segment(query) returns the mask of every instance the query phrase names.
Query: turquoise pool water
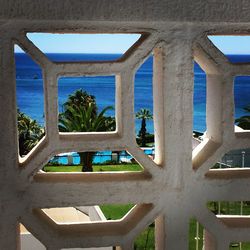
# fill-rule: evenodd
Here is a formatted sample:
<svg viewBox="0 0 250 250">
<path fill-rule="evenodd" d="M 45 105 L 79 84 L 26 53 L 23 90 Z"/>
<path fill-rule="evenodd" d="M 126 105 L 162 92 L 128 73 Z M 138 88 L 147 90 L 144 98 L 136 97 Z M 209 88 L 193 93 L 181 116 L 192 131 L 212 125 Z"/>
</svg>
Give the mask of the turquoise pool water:
<svg viewBox="0 0 250 250">
<path fill-rule="evenodd" d="M 65 165 L 71 165 L 71 164 L 75 165 L 79 165 L 80 163 L 80 158 L 78 154 L 79 153 L 74 152 L 72 153 L 67 153 L 58 155 L 52 158 L 49 162 L 49 163 Z M 112 153 L 112 151 L 102 151 L 96 153 L 93 159 L 93 163 L 96 164 L 104 163 L 108 161 L 114 160 L 116 158 L 116 154 Z M 132 156 L 127 153 L 126 151 L 122 151 L 121 153 L 120 151 L 120 161 L 128 161 L 132 159 Z M 143 149 L 146 155 L 153 155 L 154 153 L 154 149 L 150 148 L 146 148 L 148 149 Z"/>
</svg>

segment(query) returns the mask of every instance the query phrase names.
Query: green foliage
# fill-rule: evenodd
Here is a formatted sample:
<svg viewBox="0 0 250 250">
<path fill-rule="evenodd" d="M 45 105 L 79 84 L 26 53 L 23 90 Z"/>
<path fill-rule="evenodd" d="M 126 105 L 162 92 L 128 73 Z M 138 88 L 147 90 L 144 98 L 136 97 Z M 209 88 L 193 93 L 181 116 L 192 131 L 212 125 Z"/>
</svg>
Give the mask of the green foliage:
<svg viewBox="0 0 250 250">
<path fill-rule="evenodd" d="M 145 142 L 147 146 L 149 143 L 153 143 L 154 141 L 154 134 L 150 134 L 148 132 L 145 136 Z M 137 144 L 140 145 L 142 144 L 142 140 L 141 137 L 137 137 L 139 138 L 136 138 Z"/>
<path fill-rule="evenodd" d="M 98 115 L 98 112 L 95 97 L 80 89 L 78 90 L 68 97 L 68 99 L 63 106 L 65 111 L 59 114 L 59 132 L 94 132 L 115 131 L 115 119 L 109 116 L 105 116 L 105 112 L 114 108 L 111 106 L 105 107 Z M 87 172 L 93 172 L 92 164 L 94 152 L 78 152 L 82 166 L 82 171 Z"/>
<path fill-rule="evenodd" d="M 18 110 L 17 111 L 18 133 L 19 145 L 19 154 L 22 156 L 28 154 L 31 149 L 35 146 L 44 135 L 44 131 L 41 127 L 36 121 L 37 120 L 32 120 L 30 117 L 23 113 Z"/>
<path fill-rule="evenodd" d="M 109 123 L 106 116 L 104 116 L 104 113 L 109 110 L 114 109 L 110 106 L 109 106 L 105 108 L 98 114 L 94 116 L 93 115 L 94 109 L 95 111 L 95 105 L 92 103 L 88 103 L 90 104 L 86 107 L 73 105 L 67 107 L 67 112 L 61 113 L 59 116 L 59 131 L 64 132 L 92 132 L 109 131 L 109 130 L 113 124 Z"/>
<path fill-rule="evenodd" d="M 150 120 L 154 118 L 153 117 L 150 111 L 150 110 L 142 108 L 136 113 L 136 117 L 137 119 L 141 119 L 141 126 L 140 130 L 138 134 L 138 136 L 140 139 L 140 145 L 143 147 L 147 146 L 146 145 L 146 136 L 147 132 L 146 127 L 146 120 Z"/>
<path fill-rule="evenodd" d="M 50 166 L 52 165 L 47 165 L 43 167 L 43 171 L 48 172 L 81 172 L 82 167 L 80 166 L 68 166 L 56 165 Z"/>
<path fill-rule="evenodd" d="M 149 109 L 141 108 L 136 114 L 136 118 L 139 119 L 153 119 L 153 117 Z"/>
<path fill-rule="evenodd" d="M 108 220 L 117 220 L 121 219 L 132 209 L 134 205 L 132 204 L 127 204 L 123 205 L 117 204 L 104 204 L 106 205 L 101 205 L 100 207 L 103 213 Z"/>
<path fill-rule="evenodd" d="M 134 205 L 132 204 L 127 204 L 123 205 L 117 204 L 104 204 L 106 205 L 101 205 L 100 207 L 103 213 L 108 220 L 116 220 L 121 219 L 132 209 Z M 134 249 L 140 250 L 143 249 L 151 250 L 155 249 L 154 242 L 155 242 L 154 237 L 154 223 L 151 224 L 151 225 L 141 232 L 141 233 L 136 239 L 134 245 Z"/>
<path fill-rule="evenodd" d="M 137 250 L 142 250 L 140 249 L 147 250 L 154 250 L 155 248 L 155 234 L 154 232 L 155 228 L 154 223 L 152 223 L 145 229 L 141 232 L 135 240 L 134 245 L 134 249 Z"/>
<path fill-rule="evenodd" d="M 141 166 L 138 164 L 131 164 L 125 163 L 127 164 L 108 165 L 98 165 L 94 166 L 94 171 L 101 171 L 99 170 L 104 171 L 141 171 L 143 170 Z"/>
<path fill-rule="evenodd" d="M 94 172 L 105 171 L 141 171 L 143 170 L 141 166 L 138 164 L 130 164 L 126 163 L 128 164 L 107 165 L 93 165 L 93 170 Z M 47 165 L 42 169 L 46 172 L 81 172 L 82 167 L 80 165 L 78 166 L 65 166 L 57 165 L 50 166 L 52 165 Z"/>
<path fill-rule="evenodd" d="M 92 113 L 93 116 L 96 116 L 97 112 L 97 107 L 95 97 L 96 96 L 90 95 L 85 91 L 81 90 L 83 89 L 78 89 L 73 93 L 69 95 L 67 101 L 63 104 L 64 112 L 62 113 L 67 113 L 68 106 L 69 107 L 76 106 L 80 108 L 80 107 L 84 107 L 86 108 L 90 105 L 88 104 L 93 104 L 93 108 L 94 106 Z"/>
<path fill-rule="evenodd" d="M 243 116 L 235 120 L 236 124 L 243 129 L 248 130 L 250 130 L 250 115 L 245 115 L 247 116 Z M 248 106 L 244 108 L 245 111 L 249 113 L 250 111 L 250 106 Z"/>
</svg>

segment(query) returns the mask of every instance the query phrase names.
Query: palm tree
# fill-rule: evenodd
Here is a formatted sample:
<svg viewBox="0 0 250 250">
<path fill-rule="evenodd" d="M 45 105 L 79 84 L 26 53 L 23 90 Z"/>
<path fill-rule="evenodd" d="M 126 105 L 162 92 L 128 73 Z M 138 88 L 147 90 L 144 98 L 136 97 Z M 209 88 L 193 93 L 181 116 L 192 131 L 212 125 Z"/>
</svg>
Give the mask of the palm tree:
<svg viewBox="0 0 250 250">
<path fill-rule="evenodd" d="M 235 120 L 236 124 L 243 129 L 250 130 L 250 115 L 245 115 L 247 116 L 243 116 Z M 245 111 L 250 112 L 250 106 L 248 106 L 244 108 Z"/>
<path fill-rule="evenodd" d="M 141 119 L 141 126 L 140 130 L 138 134 L 138 138 L 139 136 L 141 139 L 141 146 L 144 147 L 146 146 L 146 136 L 147 132 L 146 127 L 146 120 L 150 120 L 153 119 L 153 115 L 151 114 L 150 110 L 142 108 L 136 113 L 136 118 L 139 119 Z"/>
<path fill-rule="evenodd" d="M 30 117 L 23 113 L 18 110 L 17 111 L 18 129 L 19 149 L 19 154 L 22 156 L 28 154 L 31 149 L 35 146 L 44 135 L 44 131 L 41 127 L 36 121 L 37 120 L 32 120 Z"/>
<path fill-rule="evenodd" d="M 67 107 L 74 106 L 83 107 L 87 108 L 90 102 L 94 104 L 92 112 L 92 116 L 96 116 L 97 112 L 97 107 L 95 97 L 96 96 L 90 95 L 85 91 L 81 90 L 83 89 L 79 89 L 74 92 L 75 93 L 70 94 L 67 100 L 63 105 L 63 107 L 65 110 L 66 113 L 67 111 Z"/>
<path fill-rule="evenodd" d="M 97 107 L 95 101 L 91 101 L 95 98 L 90 98 L 86 92 L 82 92 L 84 96 L 88 99 L 84 101 L 81 97 L 82 103 L 77 103 L 73 101 L 70 103 L 66 101 L 67 105 L 64 105 L 66 109 L 63 113 L 59 114 L 59 131 L 64 132 L 95 132 L 110 131 L 115 130 L 115 119 L 112 117 L 107 117 L 104 115 L 106 111 L 113 109 L 113 107 L 109 106 L 105 108 L 98 114 L 97 111 Z M 93 172 L 92 163 L 93 157 L 95 153 L 93 152 L 78 152 L 80 159 L 80 164 L 83 166 L 82 169 L 83 172 Z M 91 102 L 87 103 L 89 99 Z M 70 98 L 73 98 L 71 94 Z M 74 93 L 79 93 L 78 91 Z"/>
<path fill-rule="evenodd" d="M 104 116 L 105 112 L 109 110 L 112 110 L 114 108 L 112 106 L 108 106 L 103 109 L 100 113 L 93 117 L 93 110 L 95 109 L 95 105 L 93 103 L 89 103 L 88 107 L 80 107 L 73 105 L 68 107 L 66 113 L 63 113 L 59 114 L 59 131 L 64 132 L 97 132 L 106 131 L 112 129 L 113 125 L 114 124 L 106 120 L 111 118 L 109 117 Z"/>
</svg>

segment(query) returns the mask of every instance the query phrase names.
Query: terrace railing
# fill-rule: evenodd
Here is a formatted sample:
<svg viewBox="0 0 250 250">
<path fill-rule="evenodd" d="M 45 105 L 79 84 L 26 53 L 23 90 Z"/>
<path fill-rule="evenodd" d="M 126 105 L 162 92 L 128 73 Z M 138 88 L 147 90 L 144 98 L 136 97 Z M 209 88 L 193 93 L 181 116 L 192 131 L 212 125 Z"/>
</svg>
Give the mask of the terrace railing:
<svg viewBox="0 0 250 250">
<path fill-rule="evenodd" d="M 249 241 L 249 219 L 245 217 L 233 218 L 218 218 L 206 208 L 207 201 L 249 201 L 249 169 L 210 169 L 227 151 L 250 147 L 250 131 L 234 132 L 234 111 L 233 80 L 236 75 L 250 75 L 250 64 L 232 64 L 207 38 L 208 34 L 229 34 L 248 35 L 250 20 L 249 16 L 250 2 L 241 0 L 235 1 L 181 1 L 103 1 L 99 0 L 91 1 L 11 1 L 1 1 L 0 18 L 0 81 L 1 85 L 0 110 L 1 115 L 0 132 L 1 165 L 0 170 L 0 249 L 6 250 L 19 249 L 19 236 L 18 223 L 22 223 L 30 232 L 50 250 L 111 246 L 119 246 L 123 249 L 133 249 L 133 243 L 137 235 L 155 220 L 156 249 L 164 249 L 179 250 L 188 248 L 188 227 L 190 218 L 194 217 L 206 228 L 205 249 L 228 249 L 230 242 L 240 242 Z M 58 132 L 57 116 L 58 110 L 57 78 L 61 76 L 81 76 L 84 75 L 116 75 L 116 117 L 117 131 L 108 133 L 80 133 L 70 134 Z M 26 32 L 91 33 L 141 33 L 141 38 L 119 61 L 93 62 L 51 62 L 26 36 Z M 43 71 L 46 135 L 26 158 L 19 158 L 17 136 L 15 64 L 14 57 L 14 42 L 18 45 L 40 65 Z M 53 174 L 38 172 L 52 156 L 63 152 L 80 151 L 101 151 L 104 150 L 127 150 L 145 170 L 138 173 L 59 173 Z M 152 53 L 154 58 L 153 75 L 155 154 L 154 160 L 146 156 L 136 143 L 134 130 L 134 72 Z M 113 204 L 138 204 L 122 221 L 65 225 L 58 225 L 42 212 L 42 208 L 97 205 L 106 203 Z M 193 59 L 197 62 L 207 74 L 207 132 L 203 142 L 192 151 L 193 111 Z"/>
</svg>

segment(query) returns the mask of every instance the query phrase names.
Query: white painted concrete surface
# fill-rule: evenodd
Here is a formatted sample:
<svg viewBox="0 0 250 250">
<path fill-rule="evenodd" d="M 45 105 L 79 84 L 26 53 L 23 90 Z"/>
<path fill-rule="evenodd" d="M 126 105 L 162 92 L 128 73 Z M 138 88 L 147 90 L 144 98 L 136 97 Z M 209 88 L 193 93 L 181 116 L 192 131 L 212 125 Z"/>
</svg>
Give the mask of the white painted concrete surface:
<svg viewBox="0 0 250 250">
<path fill-rule="evenodd" d="M 15 250 L 19 248 L 18 222 L 22 222 L 50 250 L 57 250 L 65 248 L 120 246 L 124 250 L 132 250 L 135 237 L 157 218 L 156 229 L 156 249 L 160 250 L 169 249 L 173 250 L 188 249 L 188 223 L 191 217 L 195 217 L 209 231 L 206 241 L 206 249 L 227 249 L 231 241 L 249 241 L 249 225 L 242 223 L 227 227 L 206 209 L 206 203 L 210 200 L 226 201 L 249 200 L 250 174 L 249 170 L 221 171 L 214 172 L 209 170 L 227 151 L 250 147 L 250 131 L 234 131 L 234 113 L 233 80 L 236 75 L 250 75 L 249 64 L 237 65 L 230 63 L 211 43 L 207 38 L 207 34 L 250 34 L 250 2 L 246 0 L 208 0 L 136 0 L 132 1 L 120 0 L 114 1 L 92 0 L 36 0 L 0 0 L 0 112 L 1 116 L 0 131 L 0 250 Z M 58 133 L 57 122 L 57 77 L 78 75 L 116 75 L 116 105 L 117 131 L 112 133 L 68 134 Z M 143 33 L 142 37 L 128 53 L 118 62 L 53 63 L 24 36 L 27 31 L 32 32 L 119 33 Z M 15 69 L 13 51 L 13 42 L 20 45 L 43 69 L 45 102 L 46 136 L 34 150 L 23 160 L 18 157 L 16 118 L 16 100 Z M 64 151 L 127 150 L 146 170 L 142 173 L 60 173 L 56 174 L 42 173 L 36 174 L 52 156 Z M 154 161 L 145 155 L 136 144 L 134 130 L 134 72 L 152 52 L 154 56 L 153 92 L 154 97 L 155 157 Z M 95 222 L 84 226 L 74 225 L 56 225 L 41 211 L 41 207 L 65 207 L 92 206 L 96 204 L 118 204 L 134 203 L 139 205 L 122 220 L 117 222 L 111 221 L 100 223 Z M 207 134 L 203 141 L 192 151 L 193 95 L 193 60 L 197 61 L 207 75 Z"/>
</svg>

